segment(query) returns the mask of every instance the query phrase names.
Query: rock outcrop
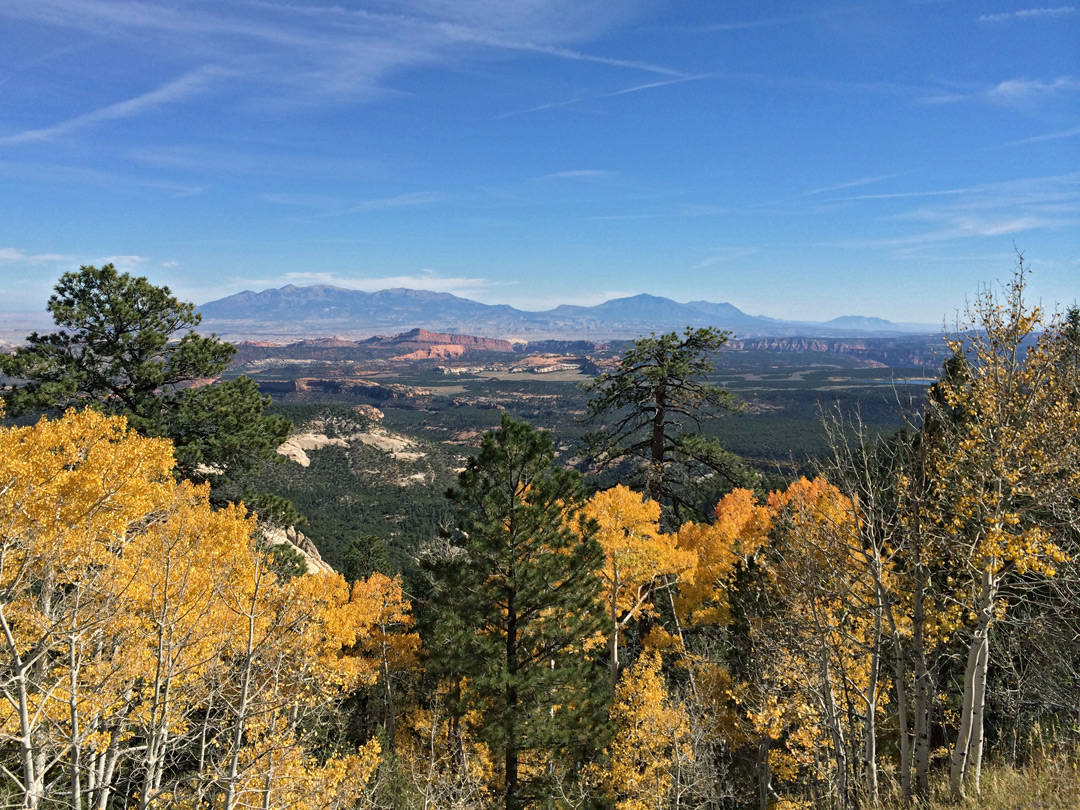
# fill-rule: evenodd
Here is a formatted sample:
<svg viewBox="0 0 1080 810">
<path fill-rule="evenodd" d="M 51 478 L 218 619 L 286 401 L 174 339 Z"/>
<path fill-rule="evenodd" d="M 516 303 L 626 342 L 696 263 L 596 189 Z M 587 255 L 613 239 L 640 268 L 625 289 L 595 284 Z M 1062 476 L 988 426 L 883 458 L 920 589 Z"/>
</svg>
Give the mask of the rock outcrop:
<svg viewBox="0 0 1080 810">
<path fill-rule="evenodd" d="M 333 573 L 334 569 L 330 565 L 323 561 L 317 548 L 311 540 L 293 526 L 282 528 L 263 527 L 262 531 L 266 542 L 271 547 L 285 544 L 293 547 L 305 559 L 308 573 Z"/>
<path fill-rule="evenodd" d="M 389 337 L 377 336 L 362 342 L 362 345 L 419 349 L 439 345 L 461 346 L 464 351 L 486 351 L 511 353 L 516 350 L 510 341 L 463 334 L 451 334 L 435 332 L 419 328 Z"/>
<path fill-rule="evenodd" d="M 936 352 L 941 338 L 929 337 L 849 339 L 807 338 L 761 338 L 729 341 L 726 348 L 737 351 L 756 351 L 804 354 L 817 353 L 845 355 L 862 359 L 869 367 L 928 366 L 939 366 L 941 359 Z"/>
</svg>

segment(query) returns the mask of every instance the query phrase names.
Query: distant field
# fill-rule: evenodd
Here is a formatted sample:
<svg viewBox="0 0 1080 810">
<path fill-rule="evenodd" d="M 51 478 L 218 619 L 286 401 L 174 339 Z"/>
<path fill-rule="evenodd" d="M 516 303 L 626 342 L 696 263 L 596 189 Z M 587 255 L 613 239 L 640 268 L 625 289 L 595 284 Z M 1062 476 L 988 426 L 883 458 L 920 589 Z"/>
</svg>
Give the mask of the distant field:
<svg viewBox="0 0 1080 810">
<path fill-rule="evenodd" d="M 386 386 L 405 385 L 430 393 L 426 396 L 383 399 L 322 395 L 277 398 L 273 408 L 305 428 L 313 422 L 335 422 L 339 431 L 359 420 L 355 405 L 376 405 L 384 415 L 379 427 L 416 443 L 421 458 L 406 461 L 362 444 L 311 451 L 311 465 L 303 469 L 293 462 L 270 466 L 265 475 L 266 487 L 292 499 L 309 522 L 305 529 L 332 565 L 339 565 L 351 541 L 369 534 L 386 544 L 394 568 L 411 569 L 417 549 L 434 538 L 450 518 L 444 491 L 456 482 L 456 472 L 474 449 L 482 432 L 497 425 L 503 410 L 551 432 L 564 464 L 581 455 L 580 437 L 591 427 L 584 421 L 588 399 L 580 384 L 591 378 L 579 372 L 532 373 L 486 372 L 449 377 L 430 368 L 413 367 L 385 368 L 364 376 Z M 914 415 L 924 385 L 931 381 L 926 368 L 874 368 L 846 357 L 825 364 L 821 357 L 786 354 L 723 352 L 714 380 L 730 389 L 742 401 L 744 411 L 701 423 L 701 431 L 715 437 L 774 482 L 813 472 L 830 451 L 820 420 L 823 413 L 857 417 L 873 435 L 890 435 L 902 426 L 905 414 Z M 593 485 L 613 483 L 606 478 Z"/>
<path fill-rule="evenodd" d="M 485 372 L 475 375 L 475 377 L 485 379 L 494 379 L 504 381 L 533 381 L 582 383 L 591 380 L 591 376 L 578 371 L 560 371 L 544 373 L 495 371 Z"/>
</svg>

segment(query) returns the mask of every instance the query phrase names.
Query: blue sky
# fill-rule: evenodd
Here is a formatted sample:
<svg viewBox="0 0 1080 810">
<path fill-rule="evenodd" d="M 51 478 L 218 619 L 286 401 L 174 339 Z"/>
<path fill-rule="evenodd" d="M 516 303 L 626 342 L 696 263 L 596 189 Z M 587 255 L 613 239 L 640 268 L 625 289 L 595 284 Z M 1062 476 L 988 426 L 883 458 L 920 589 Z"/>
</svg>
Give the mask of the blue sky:
<svg viewBox="0 0 1080 810">
<path fill-rule="evenodd" d="M 1072 5 L 894 0 L 819 2 L 616 0 L 171 0 L 0 0 L 0 310 L 41 309 L 58 275 L 81 264 L 116 263 L 199 303 L 244 289 L 324 283 L 370 290 L 396 286 L 426 288 L 534 310 L 645 292 L 682 300 L 728 301 L 752 314 L 815 320 L 856 313 L 939 324 L 985 284 L 1010 277 L 1018 248 L 1034 269 L 1031 291 L 1049 305 L 1080 298 L 1080 9 Z"/>
</svg>

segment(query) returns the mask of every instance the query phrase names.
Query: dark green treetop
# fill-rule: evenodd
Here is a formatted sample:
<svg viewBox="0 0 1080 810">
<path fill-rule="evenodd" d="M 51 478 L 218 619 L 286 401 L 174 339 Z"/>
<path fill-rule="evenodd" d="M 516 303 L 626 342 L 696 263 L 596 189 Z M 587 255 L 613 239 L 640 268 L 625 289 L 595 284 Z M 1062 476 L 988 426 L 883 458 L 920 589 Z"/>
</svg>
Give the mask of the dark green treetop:
<svg viewBox="0 0 1080 810">
<path fill-rule="evenodd" d="M 714 371 L 713 355 L 724 345 L 731 334 L 711 327 L 687 328 L 682 336 L 675 332 L 638 339 L 623 355 L 616 370 L 601 374 L 584 387 L 594 396 L 590 402 L 588 420 L 603 423 L 585 438 L 591 455 L 601 467 L 636 459 L 642 463 L 645 490 L 650 498 L 672 507 L 678 524 L 681 510 L 691 507 L 693 483 L 704 477 L 719 476 L 731 485 L 754 486 L 755 478 L 735 455 L 723 449 L 715 439 L 707 439 L 700 432 L 701 421 L 738 409 L 737 401 L 726 388 L 709 383 L 706 376 Z"/>
<path fill-rule="evenodd" d="M 528 806 L 547 794 L 547 782 L 562 764 L 567 772 L 582 741 L 603 739 L 606 693 L 603 668 L 596 665 L 583 647 L 599 632 L 603 616 L 598 573 L 604 557 L 592 524 L 580 519 L 585 496 L 580 474 L 555 466 L 553 445 L 547 434 L 504 415 L 499 429 L 483 435 L 480 451 L 461 474 L 459 487 L 449 493 L 458 513 L 454 548 L 430 564 L 434 601 L 439 614 L 426 647 L 431 650 L 433 671 L 463 686 L 461 709 L 479 709 L 479 734 L 500 761 L 504 800 L 507 810 Z"/>
<path fill-rule="evenodd" d="M 292 428 L 289 420 L 263 412 L 269 400 L 260 395 L 256 385 L 246 376 L 212 385 L 194 385 L 222 373 L 236 349 L 214 335 L 204 336 L 193 331 L 202 320 L 191 303 L 179 301 L 167 287 L 154 286 L 145 278 L 118 272 L 111 263 L 100 268 L 88 266 L 63 274 L 46 306 L 57 326 L 56 332 L 29 335 L 26 344 L 11 355 L 0 355 L 0 372 L 12 379 L 1 391 L 10 416 L 84 406 L 125 416 L 133 428 L 146 435 L 169 438 L 175 445 L 179 475 L 196 480 L 211 480 L 216 500 L 256 495 L 244 491 L 243 479 L 264 460 L 271 459 Z M 266 499 L 283 519 L 295 518 L 295 514 L 282 500 Z"/>
</svg>

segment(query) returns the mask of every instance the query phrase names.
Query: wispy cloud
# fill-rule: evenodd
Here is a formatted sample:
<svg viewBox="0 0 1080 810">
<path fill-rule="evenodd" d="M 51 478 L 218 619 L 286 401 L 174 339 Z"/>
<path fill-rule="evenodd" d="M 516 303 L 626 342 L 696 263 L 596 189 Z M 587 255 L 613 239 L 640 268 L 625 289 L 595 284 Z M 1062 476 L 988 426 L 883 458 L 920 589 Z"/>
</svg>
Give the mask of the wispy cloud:
<svg viewBox="0 0 1080 810">
<path fill-rule="evenodd" d="M 585 169 L 564 171 L 551 173 L 544 176 L 545 179 L 597 179 L 611 176 L 615 173 L 607 170 Z"/>
<path fill-rule="evenodd" d="M 1028 178 L 956 189 L 906 192 L 900 195 L 884 195 L 878 199 L 902 197 L 925 197 L 932 201 L 882 217 L 883 231 L 892 231 L 894 235 L 849 242 L 848 246 L 887 248 L 933 247 L 978 238 L 994 238 L 1019 234 L 1033 230 L 1068 231 L 1080 227 L 1080 172 L 1062 175 Z M 872 195 L 862 199 L 875 199 Z"/>
<path fill-rule="evenodd" d="M 181 7 L 135 0 L 65 0 L 0 0 L 0 16 L 78 30 L 102 40 L 139 38 L 140 42 L 174 58 L 226 65 L 232 73 L 234 87 L 244 91 L 238 104 L 301 104 L 372 99 L 394 91 L 387 79 L 400 71 L 467 58 L 497 59 L 507 51 L 528 52 L 563 60 L 580 61 L 677 78 L 688 74 L 675 68 L 639 60 L 583 52 L 571 46 L 633 15 L 635 3 L 604 3 L 561 0 L 443 2 L 439 0 L 400 0 L 374 8 L 354 9 L 339 5 L 305 5 L 275 0 L 220 0 L 212 4 L 185 4 Z"/>
<path fill-rule="evenodd" d="M 107 121 L 128 118 L 152 108 L 179 101 L 197 94 L 212 77 L 221 75 L 222 71 L 213 67 L 204 67 L 165 84 L 147 93 L 91 111 L 46 128 L 26 130 L 16 134 L 0 138 L 0 144 L 12 144 L 48 140 L 63 136 L 77 130 Z"/>
<path fill-rule="evenodd" d="M 973 191 L 969 188 L 926 190 L 887 193 L 854 195 L 831 198 L 830 201 L 884 200 L 893 199 L 918 198 L 961 195 Z"/>
<path fill-rule="evenodd" d="M 772 206 L 804 199 L 841 190 L 869 185 L 877 183 L 900 176 L 900 174 L 892 174 L 878 175 L 841 182 L 812 189 L 786 197 L 757 204 L 753 206 L 758 208 Z"/>
<path fill-rule="evenodd" d="M 978 17 L 978 22 L 986 24 L 999 25 L 1007 24 L 1016 21 L 1035 20 L 1059 17 L 1074 14 L 1077 9 L 1072 6 L 1061 6 L 1057 7 L 1048 7 L 1024 9 L 1016 11 L 983 15 Z"/>
<path fill-rule="evenodd" d="M 924 96 L 922 102 L 932 104 L 945 104 L 978 101 L 1008 106 L 1021 106 L 1035 103 L 1064 94 L 1080 91 L 1080 79 L 1070 76 L 1060 76 L 1051 80 L 1021 78 L 1005 80 L 993 86 L 965 92 L 945 92 Z"/>
<path fill-rule="evenodd" d="M 709 78 L 708 73 L 698 75 L 685 75 L 678 78 L 634 85 L 610 92 L 579 96 L 569 99 L 541 104 L 525 109 L 507 112 L 494 116 L 495 121 L 507 118 L 575 105 L 588 101 L 611 98 L 672 85 Z"/>
<path fill-rule="evenodd" d="M 422 191 L 405 193 L 389 197 L 364 200 L 341 209 L 329 212 L 326 216 L 338 216 L 395 209 L 399 208 L 425 206 L 444 202 L 452 198 L 450 194 L 434 191 Z"/>
<path fill-rule="evenodd" d="M 1030 137 L 1013 141 L 1003 144 L 996 148 L 1003 148 L 1040 143 L 1061 139 L 1080 136 L 1080 126 L 1072 128 Z"/>
<path fill-rule="evenodd" d="M 839 8 L 828 10 L 747 20 L 724 22 L 701 27 L 694 30 L 705 33 L 738 31 L 784 26 L 833 17 L 854 11 L 854 8 Z"/>
<path fill-rule="evenodd" d="M 312 208 L 325 210 L 330 209 L 339 209 L 345 204 L 341 198 L 327 195 L 302 192 L 270 192 L 256 194 L 254 199 L 278 205 L 306 208 Z"/>
<path fill-rule="evenodd" d="M 678 78 L 641 84 L 625 88 L 606 94 L 600 97 L 614 97 L 642 91 L 652 89 L 708 78 L 708 74 L 702 74 L 698 75 L 684 75 Z"/>
<path fill-rule="evenodd" d="M 357 214 L 434 205 L 452 199 L 453 195 L 436 191 L 419 191 L 399 194 L 393 196 L 352 201 L 336 196 L 302 192 L 267 192 L 254 195 L 254 199 L 271 204 L 299 208 L 313 209 L 315 217 L 338 217 Z"/>
<path fill-rule="evenodd" d="M 1074 92 L 1080 89 L 1080 80 L 1069 76 L 1062 76 L 1050 81 L 1023 79 L 1005 80 L 987 91 L 986 95 L 989 100 L 1007 103 L 1024 103 L 1034 99 L 1062 92 Z"/>
<path fill-rule="evenodd" d="M 749 247 L 731 247 L 712 251 L 708 257 L 696 264 L 692 265 L 692 270 L 700 270 L 721 264 L 737 260 L 757 253 L 759 248 Z"/>
<path fill-rule="evenodd" d="M 526 39 L 514 39 L 491 34 L 483 29 L 450 25 L 442 25 L 441 30 L 460 42 L 465 42 L 497 49 L 528 52 L 564 60 L 588 62 L 650 73 L 677 78 L 689 78 L 692 74 L 682 70 L 650 62 L 585 53 L 562 45 L 538 42 Z"/>
<path fill-rule="evenodd" d="M 0 263 L 19 263 L 36 264 L 62 262 L 68 262 L 72 260 L 71 257 L 58 254 L 31 254 L 21 249 L 9 247 L 0 247 Z"/>
<path fill-rule="evenodd" d="M 112 264 L 119 270 L 123 272 L 133 271 L 138 269 L 149 261 L 149 258 L 136 255 L 113 255 L 101 258 L 93 263 L 97 265 Z"/>
</svg>

